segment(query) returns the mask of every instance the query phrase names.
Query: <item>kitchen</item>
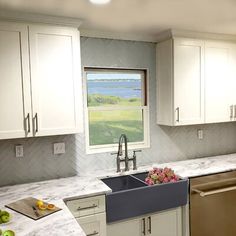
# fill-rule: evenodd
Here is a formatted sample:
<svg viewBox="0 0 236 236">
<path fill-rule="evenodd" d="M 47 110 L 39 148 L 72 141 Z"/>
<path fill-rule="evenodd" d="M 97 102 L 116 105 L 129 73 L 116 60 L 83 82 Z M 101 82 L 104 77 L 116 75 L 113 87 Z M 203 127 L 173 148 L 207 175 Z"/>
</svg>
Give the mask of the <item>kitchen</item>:
<svg viewBox="0 0 236 236">
<path fill-rule="evenodd" d="M 128 217 L 113 223 L 107 223 L 107 203 L 105 199 L 110 194 L 112 189 L 99 179 L 108 177 L 130 175 L 149 171 L 155 167 L 161 168 L 170 167 L 184 180 L 195 177 L 234 171 L 236 167 L 236 138 L 234 88 L 235 33 L 232 19 L 227 26 L 216 25 L 217 20 L 226 18 L 233 14 L 234 3 L 227 1 L 225 5 L 217 4 L 212 7 L 212 19 L 205 15 L 209 8 L 200 7 L 201 3 L 186 3 L 186 9 L 174 4 L 171 13 L 176 19 L 169 18 L 162 14 L 171 5 L 151 2 L 146 5 L 137 0 L 129 1 L 127 9 L 125 1 L 119 2 L 112 0 L 110 3 L 98 6 L 86 1 L 71 2 L 71 4 L 26 3 L 19 1 L 8 3 L 0 0 L 0 55 L 4 55 L 0 61 L 1 74 L 0 149 L 0 209 L 11 212 L 12 218 L 7 224 L 0 224 L 2 231 L 13 230 L 16 235 L 44 235 L 45 231 L 52 235 L 148 235 L 213 235 L 217 230 L 222 235 L 236 235 L 232 225 L 231 233 L 214 229 L 214 233 L 194 233 L 190 222 L 189 199 L 191 204 L 191 190 L 184 205 L 146 212 L 142 214 Z M 27 197 L 33 197 L 53 204 L 62 210 L 36 221 L 4 206 Z M 110 100 L 103 106 L 94 102 L 98 88 L 93 92 L 94 84 L 101 86 L 104 82 L 105 75 L 110 82 L 109 89 L 102 93 L 104 98 L 118 97 L 117 93 L 123 90 L 126 94 L 131 83 L 135 83 L 134 97 L 121 97 L 119 101 Z M 128 158 L 132 159 L 136 150 L 137 170 L 133 170 L 133 161 L 128 161 L 130 170 L 125 171 L 125 161 L 120 162 L 121 174 L 117 173 L 117 159 L 125 157 L 125 146 L 122 141 L 123 151 L 121 156 L 117 155 L 119 137 L 124 132 L 129 140 L 137 138 L 136 142 L 128 142 Z M 73 208 L 81 204 L 85 207 L 91 207 L 90 197 L 93 204 L 102 206 L 73 212 Z M 135 16 L 139 11 L 140 15 L 143 9 L 148 10 L 153 18 Z M 193 6 L 197 7 L 202 18 L 198 25 Z M 135 3 L 134 18 L 127 17 Z M 227 188 L 233 186 L 232 176 L 226 178 L 231 184 Z M 109 126 L 110 118 L 115 116 L 116 121 Z M 126 86 L 120 83 L 129 76 Z M 157 19 L 167 20 L 162 26 Z M 185 17 L 181 16 L 185 10 L 189 10 Z M 199 199 L 213 199 L 210 195 Z M 125 124 L 122 119 L 121 113 L 127 119 Z M 159 15 L 153 10 L 159 6 Z M 234 190 L 226 191 L 231 197 Z M 234 213 L 230 212 L 227 218 L 231 218 Z M 195 196 L 202 194 L 204 187 Z M 155 233 L 155 224 L 160 233 Z M 119 83 L 112 88 L 111 83 Z M 95 133 L 91 132 L 93 127 L 96 127 Z M 226 196 L 220 193 L 213 196 Z M 101 125 L 93 126 L 95 121 Z M 199 216 L 196 225 L 201 222 Z M 219 9 L 223 12 L 217 16 Z M 118 12 L 123 20 L 117 17 Z M 187 187 L 192 188 L 190 181 Z"/>
</svg>

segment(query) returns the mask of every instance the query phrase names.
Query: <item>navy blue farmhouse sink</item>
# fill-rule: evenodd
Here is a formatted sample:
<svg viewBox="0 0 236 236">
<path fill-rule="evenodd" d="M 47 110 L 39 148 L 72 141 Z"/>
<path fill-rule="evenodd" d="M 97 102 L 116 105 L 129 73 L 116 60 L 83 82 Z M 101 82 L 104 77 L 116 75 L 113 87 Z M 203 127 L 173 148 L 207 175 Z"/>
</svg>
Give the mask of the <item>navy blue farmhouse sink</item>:
<svg viewBox="0 0 236 236">
<path fill-rule="evenodd" d="M 112 189 L 112 192 L 106 194 L 106 206 L 107 222 L 109 223 L 133 217 L 135 217 L 150 213 L 152 213 L 177 207 L 187 205 L 188 187 L 188 180 L 186 179 L 173 183 L 168 183 L 150 186 L 147 185 L 144 181 L 148 173 L 143 173 L 132 175 L 114 177 L 101 179 L 104 183 Z"/>
</svg>

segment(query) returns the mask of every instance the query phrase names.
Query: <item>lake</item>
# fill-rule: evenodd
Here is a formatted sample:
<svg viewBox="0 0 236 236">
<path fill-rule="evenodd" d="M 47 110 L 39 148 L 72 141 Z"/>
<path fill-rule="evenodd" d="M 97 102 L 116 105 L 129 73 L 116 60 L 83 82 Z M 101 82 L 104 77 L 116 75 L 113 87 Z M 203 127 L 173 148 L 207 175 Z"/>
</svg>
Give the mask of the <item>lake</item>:
<svg viewBox="0 0 236 236">
<path fill-rule="evenodd" d="M 98 94 L 116 96 L 124 98 L 141 98 L 141 80 L 137 80 L 131 81 L 132 80 L 112 81 L 102 81 L 88 80 L 87 83 L 88 94 Z"/>
</svg>

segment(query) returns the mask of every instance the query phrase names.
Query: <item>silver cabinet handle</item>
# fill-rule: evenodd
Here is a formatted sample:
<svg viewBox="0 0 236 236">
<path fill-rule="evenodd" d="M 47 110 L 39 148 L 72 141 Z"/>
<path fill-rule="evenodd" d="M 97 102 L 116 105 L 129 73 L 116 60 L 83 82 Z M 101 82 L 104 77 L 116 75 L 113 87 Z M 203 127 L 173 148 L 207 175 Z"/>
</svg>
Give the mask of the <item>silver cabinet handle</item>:
<svg viewBox="0 0 236 236">
<path fill-rule="evenodd" d="M 78 207 L 77 210 L 78 211 L 89 209 L 92 209 L 98 207 L 98 205 L 94 204 L 92 206 L 82 207 Z"/>
<path fill-rule="evenodd" d="M 233 107 L 235 106 L 231 105 L 230 108 L 230 119 L 233 119 Z"/>
<path fill-rule="evenodd" d="M 28 113 L 26 117 L 26 132 L 29 133 L 31 132 L 30 121 L 30 114 Z"/>
<path fill-rule="evenodd" d="M 197 189 L 192 189 L 192 191 L 193 191 L 200 194 L 201 197 L 203 197 L 216 194 L 230 191 L 236 190 L 236 186 L 231 186 L 233 187 L 228 187 L 214 190 L 206 191 L 205 192 Z"/>
<path fill-rule="evenodd" d="M 88 234 L 85 236 L 91 236 L 98 235 L 100 233 L 96 231 L 92 232 L 94 233 Z"/>
<path fill-rule="evenodd" d="M 180 108 L 178 106 L 176 109 L 177 115 L 176 122 L 179 122 L 180 120 Z"/>
<path fill-rule="evenodd" d="M 234 117 L 236 120 L 236 105 L 234 105 Z"/>
<path fill-rule="evenodd" d="M 152 227 L 151 216 L 149 216 L 148 219 L 148 233 L 151 234 L 152 232 Z"/>
<path fill-rule="evenodd" d="M 142 221 L 143 225 L 143 229 L 142 234 L 145 236 L 146 234 L 146 225 L 145 218 L 143 218 Z"/>
<path fill-rule="evenodd" d="M 35 120 L 34 129 L 35 133 L 39 132 L 38 131 L 38 115 L 36 112 L 34 119 Z"/>
</svg>

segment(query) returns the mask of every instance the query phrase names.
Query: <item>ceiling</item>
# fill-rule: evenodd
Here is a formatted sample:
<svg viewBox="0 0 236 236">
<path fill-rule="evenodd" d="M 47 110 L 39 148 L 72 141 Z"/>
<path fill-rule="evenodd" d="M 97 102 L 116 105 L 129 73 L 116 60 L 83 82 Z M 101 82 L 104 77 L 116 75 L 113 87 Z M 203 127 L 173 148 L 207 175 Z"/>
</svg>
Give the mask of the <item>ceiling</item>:
<svg viewBox="0 0 236 236">
<path fill-rule="evenodd" d="M 110 4 L 102 6 L 93 5 L 87 0 L 11 0 L 0 0 L 0 9 L 43 14 L 58 16 L 62 16 L 78 18 L 82 19 L 82 23 L 81 28 L 89 31 L 124 33 L 140 34 L 150 36 L 154 36 L 163 31 L 172 28 L 182 30 L 187 30 L 213 33 L 236 34 L 236 0 L 113 0 Z"/>
</svg>

